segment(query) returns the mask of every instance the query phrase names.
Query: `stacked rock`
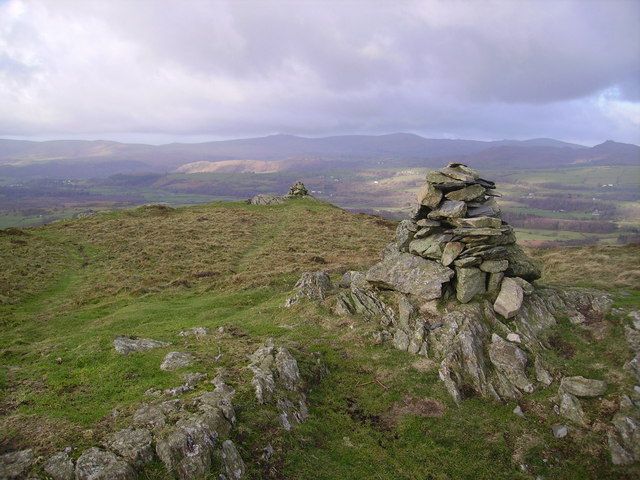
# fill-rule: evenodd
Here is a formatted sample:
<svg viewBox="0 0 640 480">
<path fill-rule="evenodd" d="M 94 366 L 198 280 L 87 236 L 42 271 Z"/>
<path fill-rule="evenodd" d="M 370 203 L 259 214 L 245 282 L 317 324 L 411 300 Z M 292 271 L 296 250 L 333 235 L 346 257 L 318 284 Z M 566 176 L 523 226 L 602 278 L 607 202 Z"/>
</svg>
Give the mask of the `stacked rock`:
<svg viewBox="0 0 640 480">
<path fill-rule="evenodd" d="M 289 190 L 288 196 L 305 196 L 309 195 L 309 193 L 305 186 L 301 181 L 298 181 L 292 185 Z"/>
<path fill-rule="evenodd" d="M 498 196 L 493 182 L 481 178 L 478 172 L 460 163 L 451 163 L 444 168 L 427 174 L 425 183 L 418 193 L 418 208 L 412 219 L 402 221 L 397 229 L 396 246 L 399 250 L 436 262 L 455 271 L 451 285 L 459 302 L 466 303 L 478 295 L 490 292 L 501 292 L 494 306 L 497 312 L 507 318 L 514 316 L 518 310 L 526 280 L 534 280 L 540 277 L 540 270 L 517 245 L 513 228 L 501 219 L 501 211 L 494 197 Z"/>
</svg>

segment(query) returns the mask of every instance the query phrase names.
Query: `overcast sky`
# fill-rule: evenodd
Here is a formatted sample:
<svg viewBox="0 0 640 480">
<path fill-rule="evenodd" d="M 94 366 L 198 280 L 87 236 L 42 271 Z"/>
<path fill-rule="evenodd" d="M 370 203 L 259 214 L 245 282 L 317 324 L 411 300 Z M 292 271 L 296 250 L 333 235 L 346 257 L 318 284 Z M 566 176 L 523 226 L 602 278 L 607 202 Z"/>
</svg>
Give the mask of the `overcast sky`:
<svg viewBox="0 0 640 480">
<path fill-rule="evenodd" d="M 264 1 L 110 0 L 0 0 L 0 136 L 31 138 L 103 138 L 145 142 L 190 141 L 283 133 L 317 136 L 333 134 L 411 132 L 431 137 L 488 139 L 550 137 L 593 144 L 609 139 L 640 144 L 640 0 L 450 2 L 428 1 Z"/>
</svg>

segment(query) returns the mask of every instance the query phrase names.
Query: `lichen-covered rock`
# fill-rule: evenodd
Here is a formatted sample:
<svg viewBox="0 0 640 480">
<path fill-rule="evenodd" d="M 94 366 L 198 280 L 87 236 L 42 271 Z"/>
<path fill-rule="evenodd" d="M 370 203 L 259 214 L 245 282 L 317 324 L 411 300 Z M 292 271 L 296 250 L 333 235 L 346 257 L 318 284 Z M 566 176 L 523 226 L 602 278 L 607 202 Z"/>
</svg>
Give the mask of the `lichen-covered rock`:
<svg viewBox="0 0 640 480">
<path fill-rule="evenodd" d="M 235 446 L 231 440 L 225 440 L 222 444 L 222 448 L 221 455 L 227 480 L 241 480 L 245 473 L 246 467 Z"/>
<path fill-rule="evenodd" d="M 559 409 L 560 415 L 576 424 L 583 426 L 586 426 L 587 422 L 586 423 L 585 415 L 580 402 L 577 397 L 569 393 L 560 393 L 560 400 Z"/>
<path fill-rule="evenodd" d="M 192 354 L 185 352 L 180 352 L 174 351 L 168 353 L 163 360 L 160 366 L 160 369 L 166 371 L 172 371 L 190 366 L 193 362 L 194 358 Z"/>
<path fill-rule="evenodd" d="M 107 448 L 123 458 L 132 465 L 138 468 L 142 467 L 153 460 L 154 454 L 151 432 L 144 428 L 126 428 L 110 435 L 104 443 Z"/>
<path fill-rule="evenodd" d="M 301 388 L 302 382 L 297 362 L 293 356 L 288 351 L 285 347 L 280 347 L 275 356 L 275 364 L 279 380 L 281 381 L 285 388 L 291 391 L 295 391 Z"/>
<path fill-rule="evenodd" d="M 454 274 L 453 270 L 443 266 L 438 262 L 428 260 L 406 253 L 401 253 L 386 258 L 371 268 L 366 274 L 366 280 L 371 284 L 380 288 L 393 290 L 407 294 L 411 294 L 426 300 L 440 298 L 442 294 L 442 285 L 448 282 Z"/>
<path fill-rule="evenodd" d="M 396 243 L 398 250 L 404 252 L 408 251 L 409 244 L 413 239 L 415 234 L 418 230 L 416 223 L 411 220 L 402 220 L 398 225 L 396 229 Z"/>
<path fill-rule="evenodd" d="M 328 294 L 333 288 L 329 275 L 325 272 L 321 271 L 315 272 L 304 272 L 296 284 L 294 288 L 296 290 L 295 294 L 287 299 L 285 303 L 285 307 L 290 307 L 298 303 L 301 299 L 306 298 L 313 300 L 324 300 Z"/>
<path fill-rule="evenodd" d="M 96 448 L 90 448 L 82 453 L 76 463 L 75 472 L 77 480 L 134 480 L 136 476 L 134 469 L 125 461 L 113 453 Z"/>
<path fill-rule="evenodd" d="M 467 303 L 473 299 L 476 295 L 480 295 L 486 292 L 486 274 L 479 269 L 474 267 L 460 268 L 462 267 L 456 267 L 456 280 L 455 282 L 456 296 L 459 302 L 463 303 Z"/>
<path fill-rule="evenodd" d="M 569 393 L 578 397 L 594 397 L 603 395 L 606 390 L 606 382 L 594 379 L 588 379 L 582 376 L 575 376 L 571 377 L 564 377 L 561 379 L 560 386 L 562 392 Z"/>
<path fill-rule="evenodd" d="M 460 189 L 448 192 L 445 196 L 448 200 L 467 201 L 471 201 L 477 199 L 485 194 L 486 189 L 480 185 L 474 184 Z"/>
<path fill-rule="evenodd" d="M 444 266 L 448 266 L 455 261 L 458 256 L 462 251 L 465 247 L 463 243 L 459 242 L 447 242 L 444 247 L 441 258 L 441 261 Z"/>
<path fill-rule="evenodd" d="M 73 462 L 65 450 L 63 452 L 59 452 L 50 457 L 45 463 L 43 467 L 44 471 L 54 480 L 75 480 L 75 467 Z"/>
<path fill-rule="evenodd" d="M 153 429 L 159 429 L 165 426 L 166 420 L 166 416 L 161 407 L 157 405 L 142 404 L 136 411 L 133 416 L 133 424 L 139 427 L 149 427 Z"/>
<path fill-rule="evenodd" d="M 182 337 L 192 337 L 190 336 L 199 337 L 203 337 L 209 334 L 210 333 L 208 328 L 206 327 L 194 327 L 181 331 L 178 335 Z"/>
<path fill-rule="evenodd" d="M 494 310 L 505 318 L 508 319 L 514 317 L 519 312 L 523 302 L 524 294 L 521 286 L 510 277 L 505 277 L 502 281 L 500 291 L 496 300 L 494 303 Z"/>
<path fill-rule="evenodd" d="M 278 205 L 284 203 L 286 199 L 282 196 L 273 195 L 265 194 L 258 194 L 248 200 L 247 204 L 248 203 L 252 205 L 264 205 L 262 206 Z"/>
<path fill-rule="evenodd" d="M 481 263 L 479 268 L 483 271 L 489 273 L 497 273 L 504 272 L 508 267 L 508 260 L 486 260 Z"/>
<path fill-rule="evenodd" d="M 542 268 L 539 262 L 526 255 L 522 248 L 515 244 L 511 244 L 504 247 L 506 249 L 505 256 L 509 263 L 509 266 L 505 272 L 508 277 L 519 277 L 529 281 L 533 281 L 539 279 L 542 273 Z"/>
<path fill-rule="evenodd" d="M 165 347 L 170 345 L 170 343 L 146 338 L 142 338 L 127 336 L 117 336 L 113 342 L 114 347 L 117 352 L 124 355 L 127 355 L 131 353 L 145 351 L 157 348 Z"/>
<path fill-rule="evenodd" d="M 441 190 L 437 189 L 430 183 L 425 183 L 421 188 L 418 193 L 418 203 L 427 207 L 432 208 L 436 208 L 439 204 L 442 198 L 443 194 Z"/>
<path fill-rule="evenodd" d="M 435 220 L 451 218 L 455 218 L 464 217 L 467 210 L 467 205 L 465 202 L 453 200 L 445 200 L 437 209 L 433 210 L 427 215 L 429 219 Z"/>
<path fill-rule="evenodd" d="M 491 343 L 488 347 L 489 358 L 496 369 L 499 376 L 503 376 L 505 380 L 520 392 L 533 393 L 534 387 L 526 375 L 526 369 L 528 361 L 526 354 L 517 346 L 513 343 L 504 340 L 499 336 L 493 333 Z"/>
<path fill-rule="evenodd" d="M 181 480 L 187 480 L 205 477 L 211 469 L 215 443 L 218 437 L 216 426 L 224 420 L 221 413 L 217 411 L 213 411 L 200 415 L 192 414 L 177 421 L 175 425 L 164 430 L 156 437 L 156 453 L 165 466 L 167 470 L 175 475 Z"/>
<path fill-rule="evenodd" d="M 24 478 L 35 461 L 33 450 L 29 449 L 7 453 L 0 456 L 0 478 L 9 480 L 20 479 Z"/>
<path fill-rule="evenodd" d="M 453 237 L 449 234 L 433 234 L 425 237 L 414 239 L 409 245 L 409 252 L 427 259 L 437 260 L 441 259 L 446 245 Z"/>
</svg>

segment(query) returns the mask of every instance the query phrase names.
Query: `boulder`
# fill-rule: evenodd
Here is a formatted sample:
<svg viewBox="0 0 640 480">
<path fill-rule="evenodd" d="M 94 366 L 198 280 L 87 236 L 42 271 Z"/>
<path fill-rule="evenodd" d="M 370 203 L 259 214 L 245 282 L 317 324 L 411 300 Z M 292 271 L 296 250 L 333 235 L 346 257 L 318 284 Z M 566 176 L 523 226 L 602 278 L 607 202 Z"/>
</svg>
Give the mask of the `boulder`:
<svg viewBox="0 0 640 480">
<path fill-rule="evenodd" d="M 406 253 L 400 253 L 386 258 L 372 267 L 366 274 L 366 280 L 371 284 L 383 289 L 389 289 L 419 297 L 423 300 L 431 300 L 442 296 L 442 285 L 448 282 L 454 275 L 454 271 L 436 262 Z"/>
<path fill-rule="evenodd" d="M 470 267 L 464 268 L 460 267 L 456 267 L 456 280 L 455 282 L 456 296 L 459 302 L 464 303 L 468 302 L 476 296 L 486 292 L 486 274 L 479 269 L 474 267 Z"/>
<path fill-rule="evenodd" d="M 0 479 L 4 479 L 11 480 L 24 478 L 33 465 L 35 461 L 33 450 L 29 449 L 7 453 L 0 456 Z"/>
<path fill-rule="evenodd" d="M 130 336 L 117 336 L 113 342 L 114 347 L 117 352 L 124 355 L 127 355 L 131 353 L 145 351 L 157 348 L 165 347 L 170 345 L 170 343 L 146 338 L 141 338 Z"/>
<path fill-rule="evenodd" d="M 90 448 L 82 453 L 78 459 L 75 468 L 76 480 L 133 480 L 137 477 L 134 469 L 125 461 L 113 453 L 96 448 Z"/>
<path fill-rule="evenodd" d="M 552 426 L 552 432 L 555 438 L 560 439 L 566 437 L 568 433 L 568 429 L 565 425 L 557 424 L 556 424 Z"/>
<path fill-rule="evenodd" d="M 493 306 L 495 311 L 507 319 L 514 317 L 519 311 L 522 305 L 524 294 L 523 296 L 523 291 L 519 284 L 509 277 L 507 277 L 502 280 L 500 291 L 496 300 Z"/>
<path fill-rule="evenodd" d="M 435 235 L 431 235 L 425 238 L 415 239 L 409 243 L 409 252 L 415 255 L 418 255 L 424 258 L 436 260 L 440 260 L 443 254 L 444 249 L 447 243 L 452 237 L 451 235 L 443 234 L 437 234 Z"/>
<path fill-rule="evenodd" d="M 143 428 L 126 428 L 110 435 L 104 443 L 107 448 L 122 457 L 129 463 L 139 469 L 153 460 L 154 454 L 151 432 L 147 429 Z"/>
<path fill-rule="evenodd" d="M 193 362 L 194 358 L 192 354 L 185 352 L 180 352 L 174 351 L 168 353 L 161 364 L 160 369 L 164 371 L 172 371 L 190 366 Z"/>
<path fill-rule="evenodd" d="M 522 278 L 518 277 L 513 277 L 513 280 L 522 288 L 524 295 L 528 295 L 533 294 L 535 290 L 532 284 Z"/>
<path fill-rule="evenodd" d="M 563 377 L 561 380 L 560 387 L 562 392 L 571 394 L 577 397 L 594 397 L 603 395 L 605 393 L 607 385 L 604 381 L 592 379 L 588 379 L 582 376 L 574 376 L 572 377 Z"/>
<path fill-rule="evenodd" d="M 245 475 L 246 467 L 235 446 L 231 440 L 225 440 L 222 444 L 222 449 L 221 453 L 222 461 L 226 475 L 227 480 L 240 480 Z"/>
<path fill-rule="evenodd" d="M 289 307 L 299 302 L 301 299 L 306 298 L 313 300 L 324 300 L 328 294 L 333 288 L 329 275 L 325 272 L 321 271 L 315 272 L 304 272 L 294 287 L 296 291 L 294 295 L 286 300 L 285 307 Z"/>
<path fill-rule="evenodd" d="M 285 388 L 291 391 L 295 391 L 301 389 L 302 385 L 302 381 L 297 362 L 293 356 L 288 351 L 285 347 L 280 347 L 275 356 L 275 364 L 279 379 Z"/>
<path fill-rule="evenodd" d="M 43 469 L 53 480 L 75 480 L 75 469 L 74 464 L 67 452 L 63 451 L 55 454 L 48 459 L 44 464 Z"/>
<path fill-rule="evenodd" d="M 159 429 L 165 426 L 166 418 L 165 414 L 160 406 L 154 405 L 142 404 L 136 411 L 133 416 L 133 424 L 139 427 L 149 427 L 153 429 Z"/>
</svg>

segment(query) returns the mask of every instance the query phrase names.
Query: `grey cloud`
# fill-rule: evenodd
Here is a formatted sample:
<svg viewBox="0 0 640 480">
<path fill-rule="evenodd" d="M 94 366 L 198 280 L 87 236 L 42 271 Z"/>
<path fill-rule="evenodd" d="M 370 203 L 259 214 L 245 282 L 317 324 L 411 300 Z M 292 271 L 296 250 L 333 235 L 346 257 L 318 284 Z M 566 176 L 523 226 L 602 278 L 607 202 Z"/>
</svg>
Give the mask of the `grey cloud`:
<svg viewBox="0 0 640 480">
<path fill-rule="evenodd" d="M 315 135 L 342 133 L 379 133 L 408 130 L 429 135 L 486 138 L 552 136 L 589 142 L 611 137 L 626 141 L 640 142 L 640 3 L 633 0 L 519 2 L 359 1 L 340 2 L 246 1 L 237 2 L 189 1 L 10 1 L 0 4 L 0 68 L 0 134 L 19 135 L 138 132 L 180 136 L 185 135 L 238 136 L 279 132 Z"/>
</svg>

